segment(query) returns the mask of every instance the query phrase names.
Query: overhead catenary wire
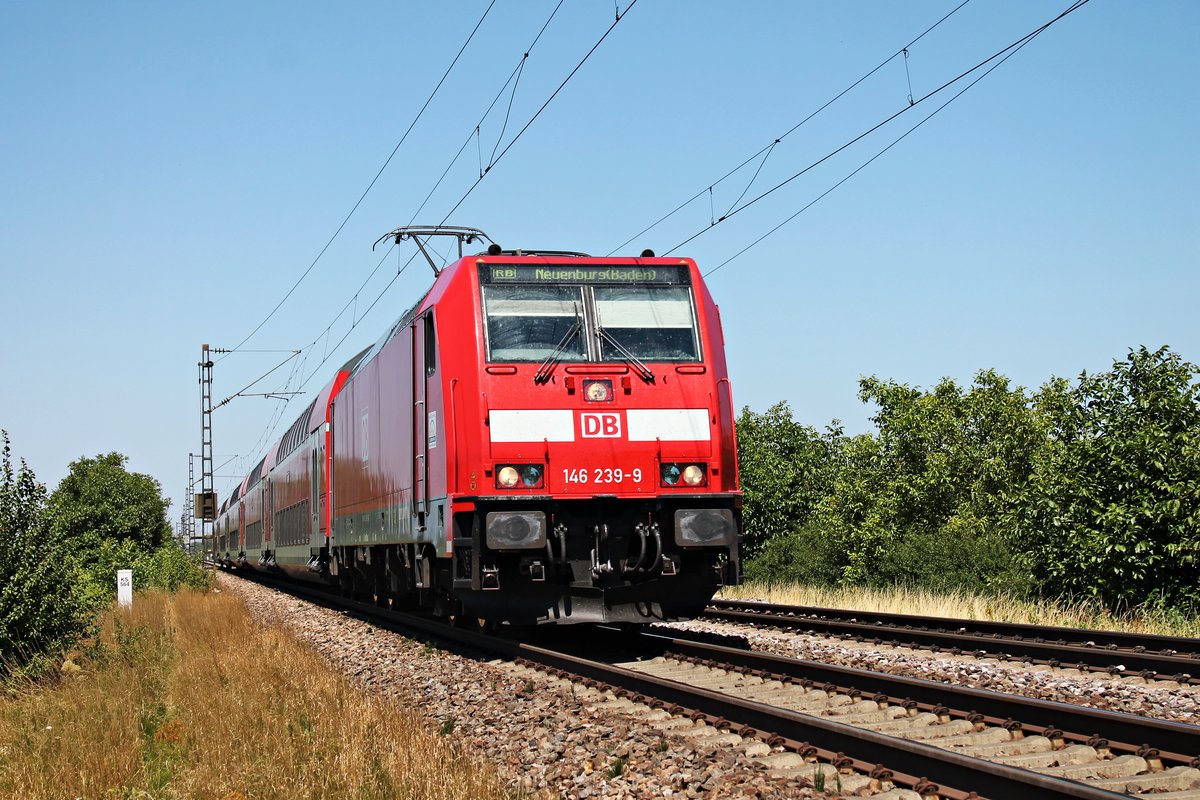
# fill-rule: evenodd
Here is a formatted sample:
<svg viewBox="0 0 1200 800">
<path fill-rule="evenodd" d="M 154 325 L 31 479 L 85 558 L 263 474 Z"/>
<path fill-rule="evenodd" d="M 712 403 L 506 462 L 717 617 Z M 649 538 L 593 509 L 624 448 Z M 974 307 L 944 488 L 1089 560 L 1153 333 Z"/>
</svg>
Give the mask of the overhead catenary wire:
<svg viewBox="0 0 1200 800">
<path fill-rule="evenodd" d="M 273 435 L 282 421 L 284 414 L 291 398 L 286 396 L 278 399 L 266 426 L 253 445 L 249 450 L 250 453 L 258 453 L 270 442 Z M 235 471 L 242 472 L 242 478 L 254 462 L 248 457 L 240 455 L 231 457 L 246 465 L 240 470 L 235 466 Z M 289 389 L 297 373 L 301 361 L 295 360 L 287 380 L 282 391 Z"/>
<path fill-rule="evenodd" d="M 403 266 L 399 268 L 388 284 L 384 287 L 358 319 L 353 322 L 350 328 L 322 360 L 300 383 L 300 388 L 305 387 L 313 377 L 320 372 L 321 367 L 325 364 L 330 356 L 337 351 L 357 325 L 379 302 L 408 266 L 415 259 L 416 253 L 414 253 Z M 444 266 L 448 257 L 438 253 Z"/>
<path fill-rule="evenodd" d="M 881 157 L 939 113 L 1036 38 L 1046 28 L 1042 28 L 1036 32 L 918 122 L 888 144 L 863 163 L 798 210 L 711 269 L 704 273 L 704 277 L 708 277 L 744 254 L 775 233 L 844 184 L 876 160 Z M 1079 0 L 1077 7 L 1091 0 Z"/>
<path fill-rule="evenodd" d="M 337 321 L 356 303 L 362 292 L 377 273 L 395 245 L 393 244 L 383 255 L 363 282 L 334 318 L 306 348 L 302 365 L 306 368 L 308 351 L 324 338 L 326 342 L 326 348 L 319 362 L 300 384 L 301 389 L 309 382 L 338 350 L 358 324 L 391 287 L 417 256 L 416 252 L 399 268 L 397 272 L 367 309 L 360 316 L 355 309 L 349 329 L 332 348 L 328 348 L 328 337 Z M 495 95 L 473 130 L 464 143 L 410 218 L 410 226 L 422 211 L 446 177 L 472 138 L 490 114 L 508 87 L 521 70 L 545 32 L 566 0 L 559 0 L 530 43 L 524 50 L 518 64 Z M 507 126 L 507 115 L 503 125 Z M 516 87 L 512 89 L 514 96 Z M 511 99 L 509 109 L 511 112 Z"/>
<path fill-rule="evenodd" d="M 545 110 L 571 79 L 595 52 L 616 26 L 636 4 L 638 0 L 633 0 L 605 31 L 521 129 L 507 144 L 503 149 L 483 170 L 481 175 L 443 218 L 439 224 L 443 224 L 467 198 L 496 164 L 511 148 Z M 518 65 L 494 98 L 466 141 L 420 206 L 412 216 L 413 220 L 419 214 L 474 135 L 474 131 L 479 127 L 493 109 L 509 84 L 540 39 L 565 0 L 560 0 L 529 46 L 525 49 Z M 387 292 L 396 282 L 416 256 L 415 252 L 379 292 L 367 308 L 360 314 L 355 313 L 356 319 L 337 344 L 330 348 L 320 362 L 301 382 L 300 387 L 304 386 L 318 373 L 320 369 L 337 351 L 360 321 L 376 306 Z M 338 316 L 314 342 L 319 341 L 345 311 L 345 306 Z M 365 281 L 350 302 L 356 301 L 365 285 Z M 376 266 L 367 280 L 374 276 L 382 263 L 382 259 Z"/>
<path fill-rule="evenodd" d="M 359 315 L 355 309 L 349 328 L 332 348 L 328 347 L 328 339 L 333 327 L 352 306 L 356 307 L 357 301 L 362 292 L 376 274 L 387 258 L 387 256 L 394 247 L 387 250 L 363 282 L 334 318 L 316 338 L 307 347 L 303 348 L 304 352 L 304 357 L 301 361 L 301 374 L 303 374 L 304 368 L 307 365 L 308 353 L 323 337 L 326 341 L 326 345 L 325 350 L 319 362 L 299 383 L 298 388 L 302 390 L 338 350 L 357 326 L 360 321 L 369 313 L 386 293 L 395 283 L 400 276 L 415 257 L 416 253 L 402 266 L 361 315 Z M 566 0 L 559 0 L 554 9 L 539 29 L 529 46 L 525 48 L 522 56 L 513 72 L 508 79 L 495 96 L 477 125 L 476 131 L 491 112 L 509 84 L 513 82 L 514 76 L 518 76 L 525 63 L 530 56 L 534 48 L 540 40 L 548 27 Z M 494 4 L 493 0 L 463 46 L 435 89 L 420 111 L 423 112 L 441 84 L 449 73 L 468 44 Z M 463 146 L 427 195 L 416 211 L 412 214 L 412 219 L 415 219 L 444 179 L 469 141 L 471 140 L 469 136 Z M 276 416 L 268 422 L 267 431 L 264 436 L 269 437 L 270 433 L 279 425 L 280 418 Z M 420 115 L 419 113 L 417 117 L 413 122 L 389 157 L 388 162 L 394 156 L 400 145 L 408 134 L 412 129 Z M 377 173 L 371 184 L 359 199 L 359 204 L 366 195 L 366 194 L 378 179 L 383 170 L 388 165 L 386 161 L 384 165 Z M 285 398 L 283 403 L 280 404 L 277 411 L 288 404 Z M 516 87 L 514 84 L 513 91 L 513 96 L 515 96 Z M 505 126 L 507 126 L 508 117 L 506 115 L 505 122 Z M 510 99 L 509 111 L 511 111 L 511 101 Z M 497 147 L 501 140 L 499 137 L 497 143 Z M 346 220 L 344 220 L 342 227 L 344 227 Z M 500 136 L 503 137 L 503 128 Z M 294 285 L 291 291 L 294 291 L 295 287 Z M 353 215 L 353 208 L 350 214 Z M 341 226 L 337 231 L 340 232 Z M 326 248 L 330 245 L 328 242 Z M 409 224 L 413 224 L 411 220 Z M 274 310 L 278 311 L 278 307 Z M 357 208 L 358 204 L 354 207 Z"/>
<path fill-rule="evenodd" d="M 617 11 L 614 22 L 609 26 L 583 57 L 570 72 L 554 90 L 551 94 L 532 116 L 504 147 L 500 152 L 482 172 L 480 175 L 447 213 L 439 224 L 444 224 L 449 217 L 460 207 L 473 192 L 487 175 L 490 174 L 492 168 L 507 154 L 520 138 L 524 135 L 562 90 L 578 72 L 582 67 L 591 57 L 633 7 L 637 4 L 638 0 L 632 0 L 626 8 L 624 12 Z M 320 368 L 333 356 L 348 337 L 350 333 L 357 325 L 359 321 L 366 317 L 395 283 L 405 269 L 412 261 L 412 256 L 403 268 L 402 266 L 397 272 L 376 296 L 367 308 L 361 315 L 355 314 L 357 318 L 353 323 L 350 328 L 342 337 L 334 347 L 328 348 L 320 363 L 312 372 L 302 379 L 300 387 L 307 385 L 308 381 L 318 373 Z M 264 432 L 264 439 L 269 439 L 270 433 L 276 429 L 280 420 L 278 414 L 273 421 L 268 424 L 267 431 Z M 542 34 L 558 9 L 563 4 L 563 0 L 560 0 L 560 3 L 556 6 L 555 10 L 539 32 L 533 43 L 535 44 Z M 331 330 L 334 323 L 331 323 L 314 341 L 311 347 Z M 287 398 L 283 398 L 277 406 L 277 412 L 280 412 L 287 403 Z M 361 286 L 359 292 L 356 292 L 347 306 L 356 302 L 361 290 Z M 532 44 L 525 52 L 522 58 L 522 63 L 525 58 L 528 58 L 529 52 L 532 48 Z M 257 452 L 263 445 L 256 445 L 252 452 Z M 345 307 L 334 320 L 334 322 L 345 312 Z M 497 99 L 503 94 L 503 87 L 498 94 Z M 237 346 L 240 346 L 248 341 L 249 337 Z M 378 263 L 372 274 L 379 269 Z M 255 331 L 262 327 L 264 321 Z M 493 107 L 496 101 L 497 100 L 493 100 Z"/>
<path fill-rule="evenodd" d="M 254 336 L 279 310 L 306 278 L 321 259 L 352 217 L 393 159 L 440 89 L 496 3 L 496 0 L 491 0 L 481 17 L 406 130 L 391 152 L 358 199 L 310 264 L 288 290 L 283 297 L 267 315 L 233 350 L 237 350 Z"/>
<path fill-rule="evenodd" d="M 623 12 L 618 12 L 614 21 L 597 41 L 533 115 L 522 128 L 484 170 L 483 174 L 473 183 L 463 195 L 447 213 L 439 224 L 444 224 L 449 218 L 468 198 L 495 166 L 509 151 L 552 102 L 559 93 L 591 57 L 617 26 L 629 13 L 639 0 L 632 0 Z"/>
<path fill-rule="evenodd" d="M 255 380 L 217 404 L 213 410 L 223 407 L 235 398 L 244 394 L 248 390 L 282 367 L 300 354 L 301 350 L 293 350 L 289 356 Z"/>
<path fill-rule="evenodd" d="M 483 165 L 481 149 L 481 127 L 497 104 L 510 84 L 518 77 L 537 44 L 565 1 L 560 0 L 521 57 L 506 81 L 500 88 L 472 130 L 410 219 L 410 225 L 421 212 L 474 138 L 477 144 L 477 152 L 479 160 L 478 175 L 482 178 L 486 171 Z M 494 163 L 496 150 L 499 146 L 508 123 L 507 113 L 500 135 L 489 159 L 489 166 Z M 508 108 L 511 113 L 511 99 L 515 96 L 515 84 Z"/>
<path fill-rule="evenodd" d="M 913 39 L 817 108 L 761 149 L 751 155 L 739 164 L 643 229 L 609 251 L 607 255 L 612 255 L 655 228 L 707 193 L 711 195 L 712 189 L 740 171 L 753 161 L 763 156 L 758 168 L 738 199 L 731 205 L 731 209 L 743 198 L 753 184 L 770 154 L 783 140 L 856 88 L 945 22 L 971 1 L 963 0 L 959 4 Z"/>
<path fill-rule="evenodd" d="M 1051 26 L 1088 3 L 1091 0 L 1076 0 L 1068 8 L 1052 19 L 970 68 L 896 112 L 866 130 L 752 199 L 745 202 L 677 244 L 665 250 L 664 254 L 674 252 L 728 219 L 764 199 L 906 113 L 994 61 L 1002 57 L 1001 63 L 1007 59 L 1006 53 L 1022 47 L 1030 40 Z"/>
<path fill-rule="evenodd" d="M 225 462 L 214 468 L 214 473 L 218 472 L 230 463 L 241 456 L 236 454 L 227 458 Z M 188 491 L 190 492 L 194 490 L 196 486 L 203 484 L 203 476 L 193 479 L 188 485 Z"/>
</svg>

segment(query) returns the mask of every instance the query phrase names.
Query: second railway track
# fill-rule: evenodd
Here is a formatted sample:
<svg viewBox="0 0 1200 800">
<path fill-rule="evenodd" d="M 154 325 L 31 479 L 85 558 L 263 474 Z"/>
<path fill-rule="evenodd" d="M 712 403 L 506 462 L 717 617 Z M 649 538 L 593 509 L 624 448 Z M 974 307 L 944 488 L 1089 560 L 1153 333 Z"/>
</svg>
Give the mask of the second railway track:
<svg viewBox="0 0 1200 800">
<path fill-rule="evenodd" d="M 1189 638 L 960 619 L 737 601 L 713 601 L 704 614 L 705 619 L 784 629 L 794 632 L 850 638 L 881 644 L 917 647 L 950 654 L 1018 660 L 1085 671 L 1172 681 L 1193 686 L 1200 685 L 1200 640 Z"/>
</svg>

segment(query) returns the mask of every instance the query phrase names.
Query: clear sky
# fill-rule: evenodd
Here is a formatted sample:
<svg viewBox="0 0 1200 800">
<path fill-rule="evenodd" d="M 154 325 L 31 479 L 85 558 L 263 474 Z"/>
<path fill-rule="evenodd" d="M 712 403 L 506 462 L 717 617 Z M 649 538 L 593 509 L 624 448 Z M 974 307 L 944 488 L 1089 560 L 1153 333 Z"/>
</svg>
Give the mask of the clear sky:
<svg viewBox="0 0 1200 800">
<path fill-rule="evenodd" d="M 186 487 L 188 452 L 199 452 L 198 362 L 201 343 L 232 349 L 262 322 L 322 249 L 386 160 L 489 5 L 486 0 L 443 3 L 43 2 L 8 0 L 0 7 L 0 425 L 51 489 L 75 458 L 116 450 L 163 483 L 177 521 Z M 1069 0 L 970 0 L 902 54 L 729 180 L 714 183 L 953 11 L 960 0 L 869 1 L 845 3 L 639 0 L 511 148 L 504 150 L 615 19 L 613 0 L 566 0 L 530 50 L 558 0 L 499 0 L 386 169 L 303 283 L 243 349 L 306 351 L 248 391 L 305 391 L 289 401 L 240 396 L 213 415 L 220 496 L 287 426 L 339 363 L 371 342 L 428 286 L 433 274 L 408 251 L 371 250 L 375 239 L 400 224 L 442 222 L 496 152 L 502 157 L 446 222 L 480 227 L 505 246 L 637 254 L 644 248 L 678 252 L 711 270 L 826 192 L 962 88 L 966 80 L 910 107 L 892 122 L 709 230 L 710 222 L 785 180 L 1066 10 Z M 857 379 L 871 374 L 929 388 L 945 375 L 967 384 L 978 369 L 994 368 L 1025 387 L 1108 367 L 1131 347 L 1169 345 L 1190 361 L 1200 361 L 1200 331 L 1195 320 L 1200 246 L 1200 2 L 1093 0 L 1040 35 L 895 147 L 708 279 L 722 311 L 736 402 L 758 410 L 785 399 L 801 421 L 820 427 L 840 418 L 851 433 L 870 429 L 870 409 L 857 400 Z M 217 361 L 214 395 L 219 402 L 266 373 L 287 354 L 245 351 Z M 649 232 L 635 235 L 697 193 L 700 198 Z M 528 50 L 518 81 L 483 115 Z"/>
</svg>

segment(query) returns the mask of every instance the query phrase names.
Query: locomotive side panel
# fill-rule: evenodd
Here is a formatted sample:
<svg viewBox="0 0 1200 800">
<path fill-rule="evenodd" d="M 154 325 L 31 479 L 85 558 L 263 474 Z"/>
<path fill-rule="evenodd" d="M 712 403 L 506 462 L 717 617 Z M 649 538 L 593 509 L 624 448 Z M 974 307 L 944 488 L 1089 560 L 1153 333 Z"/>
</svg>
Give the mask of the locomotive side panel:
<svg viewBox="0 0 1200 800">
<path fill-rule="evenodd" d="M 383 542 L 412 541 L 412 499 L 413 475 L 412 430 L 413 406 L 410 357 L 412 345 L 412 330 L 405 325 L 382 349 L 377 357 L 379 382 L 378 406 L 372 411 L 379 422 L 381 443 L 374 469 L 383 488 L 380 504 L 385 523 Z"/>
<path fill-rule="evenodd" d="M 420 542 L 431 543 L 437 556 L 445 557 L 452 546 L 448 540 L 447 480 L 449 448 L 446 429 L 447 415 L 444 400 L 443 376 L 445 369 L 441 352 L 438 318 L 447 319 L 447 314 L 434 313 L 443 310 L 444 298 L 415 319 L 413 329 L 413 392 L 419 403 L 414 409 L 414 503 Z M 453 342 L 453 326 L 447 326 L 447 332 Z"/>
<path fill-rule="evenodd" d="M 471 583 L 472 568 L 469 564 L 475 516 L 467 498 L 482 490 L 488 480 L 484 473 L 485 441 L 482 437 L 488 399 L 481 385 L 481 335 L 479 292 L 475 264 L 469 259 L 451 266 L 444 274 L 446 281 L 430 293 L 432 324 L 426 323 L 425 331 L 433 336 L 432 361 L 426 364 L 427 406 L 432 415 L 427 420 L 429 468 L 428 485 L 430 525 L 436 527 L 437 553 L 445 558 L 461 546 L 456 583 Z"/>
</svg>

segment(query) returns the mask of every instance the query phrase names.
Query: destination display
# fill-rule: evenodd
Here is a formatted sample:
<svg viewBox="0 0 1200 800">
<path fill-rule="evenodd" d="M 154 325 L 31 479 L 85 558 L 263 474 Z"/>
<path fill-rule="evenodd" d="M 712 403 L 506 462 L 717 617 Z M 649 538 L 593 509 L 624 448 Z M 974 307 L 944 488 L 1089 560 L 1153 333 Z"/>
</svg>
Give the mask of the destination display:
<svg viewBox="0 0 1200 800">
<path fill-rule="evenodd" d="M 685 285 L 690 283 L 687 268 L 683 266 L 604 265 L 598 266 L 570 265 L 506 265 L 487 264 L 479 266 L 481 283 L 489 284 L 581 284 L 585 283 L 626 284 Z"/>
</svg>

